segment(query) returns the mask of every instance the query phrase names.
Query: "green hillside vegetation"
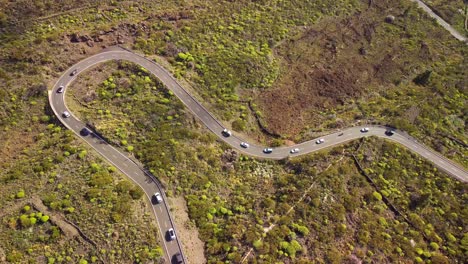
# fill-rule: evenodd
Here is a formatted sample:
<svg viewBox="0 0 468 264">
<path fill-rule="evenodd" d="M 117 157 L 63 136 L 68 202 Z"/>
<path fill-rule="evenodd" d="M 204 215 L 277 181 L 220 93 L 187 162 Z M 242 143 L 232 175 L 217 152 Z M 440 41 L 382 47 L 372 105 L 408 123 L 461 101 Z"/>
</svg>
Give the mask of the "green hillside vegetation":
<svg viewBox="0 0 468 264">
<path fill-rule="evenodd" d="M 44 131 L 36 136 L 31 144 L 18 153 L 14 163 L 4 164 L 0 177 L 2 188 L 0 194 L 1 204 L 0 247 L 5 255 L 0 258 L 13 263 L 23 263 L 35 260 L 40 263 L 78 263 L 81 259 L 92 263 L 99 261 L 114 262 L 115 260 L 134 261 L 158 260 L 162 254 L 162 250 L 157 243 L 158 231 L 155 226 L 153 216 L 145 212 L 147 205 L 142 199 L 143 193 L 140 189 L 117 172 L 115 168 L 104 162 L 77 140 L 75 135 L 54 124 L 53 119 L 46 115 L 39 118 L 32 116 L 32 123 L 34 130 Z M 86 237 L 80 236 L 77 226 Z"/>
<path fill-rule="evenodd" d="M 199 230 L 201 239 L 205 242 L 205 253 L 210 264 L 225 261 L 239 263 L 252 247 L 253 252 L 247 256 L 252 262 L 269 263 L 276 261 L 299 263 L 312 259 L 333 263 L 361 260 L 365 262 L 419 262 L 446 263 L 464 259 L 465 217 L 466 185 L 448 177 L 423 160 L 398 146 L 373 138 L 304 157 L 280 162 L 260 161 L 239 154 L 216 141 L 215 137 L 193 122 L 193 117 L 181 108 L 180 102 L 142 69 L 129 63 L 118 62 L 104 65 L 93 71 L 102 73 L 96 84 L 88 87 L 81 79 L 85 79 L 86 73 L 70 89 L 68 101 L 81 101 L 84 88 L 87 94 L 97 94 L 96 98 L 84 106 L 74 103 L 74 111 L 80 113 L 84 119 L 94 120 L 96 128 L 124 151 L 133 145 L 132 152 L 154 172 L 167 188 L 168 196 L 182 195 L 186 198 L 190 217 Z M 351 154 L 356 155 L 366 172 L 375 182 L 375 187 L 358 171 Z M 108 115 L 101 114 L 93 106 L 105 106 Z M 397 209 L 398 213 L 392 211 L 390 203 Z M 132 122 L 126 123 L 127 117 L 133 117 Z"/>
<path fill-rule="evenodd" d="M 434 12 L 440 16 L 446 21 L 453 26 L 460 32 L 464 33 L 466 35 L 468 32 L 468 27 L 467 29 L 468 24 L 464 24 L 467 18 L 468 12 L 468 2 L 465 0 L 450 1 L 438 0 L 427 0 L 423 2 L 425 2 Z"/>
<path fill-rule="evenodd" d="M 402 1 L 401 6 L 391 1 L 365 10 L 360 13 L 340 19 L 324 20 L 313 26 L 303 33 L 289 39 L 275 49 L 282 61 L 281 65 L 285 72 L 271 89 L 260 94 L 255 100 L 263 122 L 269 129 L 285 138 L 298 142 L 315 137 L 323 133 L 357 124 L 369 123 L 388 124 L 401 128 L 431 147 L 457 162 L 467 165 L 466 153 L 466 93 L 465 89 L 466 77 L 466 45 L 454 39 L 433 23 L 419 23 L 415 21 L 424 17 L 414 9 L 408 7 L 408 1 Z M 384 18 L 390 14 L 396 17 L 392 23 L 385 22 Z"/>
<path fill-rule="evenodd" d="M 162 251 L 154 221 L 142 192 L 56 121 L 48 104 L 47 94 L 62 72 L 78 61 L 100 51 L 102 47 L 119 43 L 162 61 L 178 77 L 188 82 L 196 96 L 224 122 L 249 137 L 279 144 L 285 139 L 300 141 L 330 129 L 351 124 L 359 120 L 397 125 L 452 159 L 466 165 L 466 93 L 464 89 L 466 45 L 460 43 L 408 1 L 327 0 L 259 1 L 103 1 L 85 0 L 45 1 L 0 1 L 0 262 L 23 263 L 104 263 L 158 261 Z M 449 178 L 402 148 L 373 139 L 365 143 L 355 155 L 375 182 L 375 188 L 359 173 L 349 154 L 355 152 L 356 143 L 299 159 L 280 162 L 262 161 L 239 155 L 220 143 L 193 118 L 176 98 L 143 69 L 128 63 L 117 62 L 104 65 L 96 76 L 79 75 L 76 98 L 68 98 L 73 111 L 95 126 L 116 146 L 138 158 L 162 180 L 169 196 L 185 196 L 191 218 L 205 244 L 205 253 L 210 263 L 225 262 L 237 263 L 253 248 L 248 258 L 254 263 L 323 261 L 338 263 L 360 259 L 366 262 L 464 262 L 468 236 L 466 228 L 466 185 Z M 344 93 L 345 101 L 309 109 L 293 100 L 285 103 L 311 115 L 302 120 L 320 123 L 306 127 L 301 124 L 290 131 L 278 131 L 268 115 L 279 115 L 288 108 L 267 112 L 259 100 L 282 86 L 293 69 L 319 62 L 329 76 L 342 76 L 330 69 L 349 69 L 353 64 L 342 62 L 354 59 L 358 69 L 385 69 L 378 79 L 373 78 L 356 94 Z M 260 133 L 254 113 L 268 129 L 273 129 L 281 135 L 275 140 Z M 453 11 L 460 5 L 458 1 L 436 2 Z M 404 214 L 397 215 L 386 207 L 385 198 Z M 300 85 L 284 90 L 299 95 Z M 384 22 L 388 14 L 396 17 L 394 24 Z M 285 64 L 292 57 L 297 64 Z M 453 15 L 459 28 L 459 16 Z M 319 56 L 319 61 L 305 60 Z M 89 242 L 75 228 L 80 229 Z"/>
</svg>

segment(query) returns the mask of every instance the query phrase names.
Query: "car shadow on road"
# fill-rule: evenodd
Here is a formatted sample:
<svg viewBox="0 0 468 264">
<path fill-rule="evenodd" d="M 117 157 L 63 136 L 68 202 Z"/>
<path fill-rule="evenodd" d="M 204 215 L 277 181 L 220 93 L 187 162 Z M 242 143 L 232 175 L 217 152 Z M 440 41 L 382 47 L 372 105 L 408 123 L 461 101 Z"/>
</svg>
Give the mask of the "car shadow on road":
<svg viewBox="0 0 468 264">
<path fill-rule="evenodd" d="M 91 132 L 89 135 L 90 137 L 98 139 L 98 143 L 101 144 L 108 144 L 108 142 L 107 142 L 101 137 L 96 134 L 97 133 Z"/>
<path fill-rule="evenodd" d="M 155 196 L 156 195 L 152 195 L 151 199 L 151 203 L 154 205 L 155 205 L 159 204 Z"/>
</svg>

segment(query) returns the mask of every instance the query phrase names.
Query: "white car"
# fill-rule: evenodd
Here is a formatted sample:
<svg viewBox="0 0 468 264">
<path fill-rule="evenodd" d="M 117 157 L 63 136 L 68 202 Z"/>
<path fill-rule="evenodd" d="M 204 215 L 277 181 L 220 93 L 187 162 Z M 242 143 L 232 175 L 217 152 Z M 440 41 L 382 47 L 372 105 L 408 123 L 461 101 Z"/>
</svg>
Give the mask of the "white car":
<svg viewBox="0 0 468 264">
<path fill-rule="evenodd" d="M 365 128 L 361 128 L 360 131 L 364 133 L 369 131 L 369 128 L 367 127 L 363 127 Z"/>
<path fill-rule="evenodd" d="M 157 203 L 162 203 L 163 200 L 162 197 L 159 192 L 156 192 L 154 195 L 155 198 Z"/>
<path fill-rule="evenodd" d="M 176 237 L 175 232 L 173 228 L 170 228 L 167 232 L 169 240 L 171 240 L 171 241 L 176 239 Z"/>
<path fill-rule="evenodd" d="M 321 144 L 325 141 L 324 140 L 322 137 L 320 140 L 319 138 L 316 142 L 316 144 Z"/>
<path fill-rule="evenodd" d="M 266 148 L 262 151 L 266 154 L 272 153 L 273 149 L 271 148 Z"/>
<path fill-rule="evenodd" d="M 240 145 L 240 146 L 244 148 L 248 148 L 249 146 L 249 144 L 245 142 L 241 142 Z"/>
<path fill-rule="evenodd" d="M 66 118 L 70 117 L 70 113 L 68 111 L 64 111 L 62 115 L 62 116 Z"/>
<path fill-rule="evenodd" d="M 291 155 L 292 154 L 297 153 L 299 152 L 299 148 L 294 148 L 290 150 Z"/>
<path fill-rule="evenodd" d="M 64 86 L 62 85 L 60 86 L 59 87 L 56 92 L 59 93 L 63 93 L 64 89 Z"/>
<path fill-rule="evenodd" d="M 232 134 L 233 133 L 229 130 L 225 128 L 222 132 L 222 134 L 226 137 L 230 137 Z"/>
</svg>

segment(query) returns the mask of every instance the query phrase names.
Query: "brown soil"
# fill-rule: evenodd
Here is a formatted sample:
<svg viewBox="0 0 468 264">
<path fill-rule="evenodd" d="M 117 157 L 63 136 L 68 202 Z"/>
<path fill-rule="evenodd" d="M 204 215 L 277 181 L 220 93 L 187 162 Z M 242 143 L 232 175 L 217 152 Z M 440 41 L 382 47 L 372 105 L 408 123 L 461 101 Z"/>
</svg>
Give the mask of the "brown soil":
<svg viewBox="0 0 468 264">
<path fill-rule="evenodd" d="M 314 111 L 322 110 L 344 104 L 345 100 L 358 97 L 361 92 L 361 87 L 357 85 L 360 69 L 356 68 L 350 69 L 328 69 L 324 68 L 306 69 L 308 62 L 300 65 L 292 65 L 292 71 L 284 78 L 280 81 L 279 88 L 263 93 L 259 99 L 260 105 L 268 123 L 268 128 L 278 134 L 297 134 L 311 117 Z"/>
<path fill-rule="evenodd" d="M 12 204 L 6 204 L 8 205 L 4 208 L 1 208 L 0 215 L 0 219 L 5 218 L 3 217 L 10 214 L 13 212 L 18 211 L 25 205 L 29 203 L 30 203 L 30 199 L 29 199 L 18 202 L 16 200 L 16 202 Z"/>
<path fill-rule="evenodd" d="M 321 31 L 309 30 L 305 35 L 298 39 L 285 42 L 277 51 L 277 55 L 283 58 L 282 66 L 284 73 L 282 78 L 277 82 L 276 87 L 261 94 L 258 99 L 258 103 L 264 114 L 268 128 L 275 133 L 293 135 L 299 133 L 308 121 L 313 118 L 317 111 L 321 111 L 341 105 L 349 100 L 360 96 L 364 87 L 361 82 L 367 79 L 369 68 L 362 61 L 357 54 L 347 60 L 355 63 L 340 62 L 341 58 L 337 58 L 339 52 L 337 34 L 331 35 L 327 32 L 330 28 L 326 26 Z M 340 25 L 334 25 L 337 29 Z"/>
<path fill-rule="evenodd" d="M 188 215 L 186 206 L 185 201 L 181 196 L 177 198 L 170 198 L 170 205 L 173 210 L 172 214 L 175 216 L 174 219 L 178 235 L 182 244 L 183 250 L 189 264 L 202 264 L 207 262 L 207 261 L 204 255 L 204 243 L 199 239 L 199 235 L 198 231 L 195 226 L 190 220 Z"/>
<path fill-rule="evenodd" d="M 9 133 L 3 138 L 6 140 L 1 143 L 3 145 L 0 149 L 0 163 L 5 165 L 12 163 L 11 160 L 17 158 L 17 153 L 20 153 L 24 149 L 28 148 L 34 142 L 32 137 L 30 133 L 28 133 L 21 131 L 20 133 L 19 131 L 14 133 Z"/>
<path fill-rule="evenodd" d="M 425 44 L 421 43 L 421 51 L 410 54 L 403 53 L 397 42 L 390 39 L 381 39 L 379 32 L 384 27 L 389 25 L 383 19 L 388 12 L 397 12 L 385 3 L 349 17 L 339 20 L 324 20 L 311 28 L 306 28 L 299 36 L 285 41 L 275 50 L 276 56 L 281 59 L 281 77 L 271 89 L 259 93 L 256 102 L 264 116 L 263 122 L 271 132 L 292 139 L 308 127 L 317 128 L 329 119 L 330 110 L 336 110 L 352 104 L 357 100 L 369 98 L 375 92 L 394 86 L 406 75 L 403 62 L 411 60 L 416 61 L 422 61 L 430 58 L 424 50 Z M 401 27 L 395 23 L 392 27 Z"/>
</svg>

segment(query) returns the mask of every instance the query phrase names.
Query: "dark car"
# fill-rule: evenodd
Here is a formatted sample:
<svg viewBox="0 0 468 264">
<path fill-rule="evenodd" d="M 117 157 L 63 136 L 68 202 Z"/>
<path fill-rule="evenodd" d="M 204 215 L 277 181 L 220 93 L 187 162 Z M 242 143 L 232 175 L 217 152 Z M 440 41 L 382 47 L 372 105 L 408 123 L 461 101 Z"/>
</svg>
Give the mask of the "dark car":
<svg viewBox="0 0 468 264">
<path fill-rule="evenodd" d="M 223 136 L 226 137 L 230 137 L 232 134 L 233 133 L 229 130 L 228 129 L 224 129 L 222 132 Z"/>
<path fill-rule="evenodd" d="M 59 93 L 63 93 L 64 89 L 64 87 L 62 84 L 57 90 L 56 92 Z"/>
<path fill-rule="evenodd" d="M 390 136 L 394 135 L 394 131 L 392 130 L 386 130 L 385 134 L 388 136 Z"/>
<path fill-rule="evenodd" d="M 80 134 L 83 136 L 87 136 L 91 133 L 89 129 L 85 127 L 86 128 L 81 129 Z"/>
<path fill-rule="evenodd" d="M 77 74 L 78 72 L 76 68 L 75 70 L 73 70 L 70 74 L 70 76 L 73 76 Z"/>
<path fill-rule="evenodd" d="M 183 263 L 183 258 L 181 254 L 179 253 L 175 253 L 177 254 L 173 255 L 173 263 L 177 263 L 178 264 Z"/>
</svg>

